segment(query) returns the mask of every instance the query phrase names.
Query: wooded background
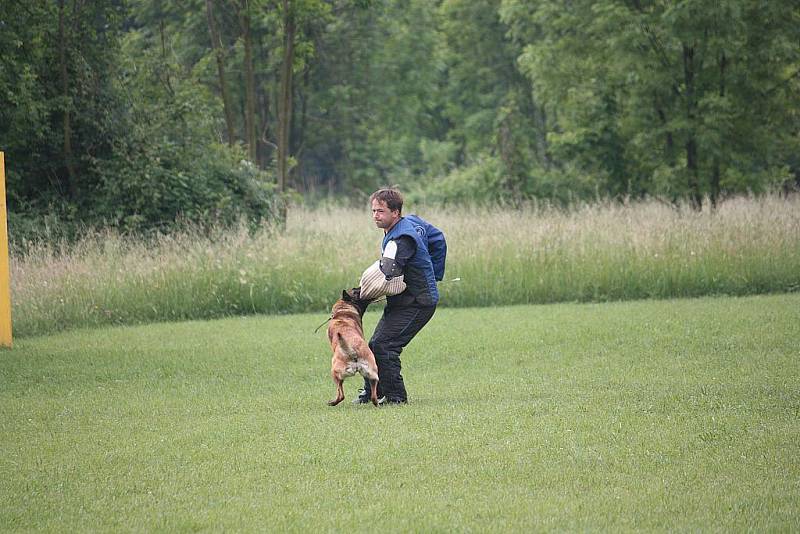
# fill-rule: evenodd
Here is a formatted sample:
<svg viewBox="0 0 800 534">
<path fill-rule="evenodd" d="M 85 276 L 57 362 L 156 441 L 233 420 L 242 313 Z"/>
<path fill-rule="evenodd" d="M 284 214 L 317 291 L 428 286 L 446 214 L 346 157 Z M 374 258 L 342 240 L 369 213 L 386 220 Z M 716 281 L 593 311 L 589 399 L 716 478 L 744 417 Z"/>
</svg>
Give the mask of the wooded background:
<svg viewBox="0 0 800 534">
<path fill-rule="evenodd" d="M 562 202 L 609 197 L 623 199 L 649 196 L 713 205 L 730 194 L 797 188 L 800 170 L 800 5 L 794 1 L 728 0 L 649 1 L 645 0 L 215 0 L 0 0 L 0 149 L 6 153 L 8 200 L 12 238 L 84 225 L 113 226 L 132 231 L 170 228 L 183 221 L 204 224 L 282 217 L 287 193 L 310 201 L 331 195 L 359 202 L 380 185 L 399 184 L 412 198 L 440 202 L 514 202 L 536 198 Z"/>
</svg>

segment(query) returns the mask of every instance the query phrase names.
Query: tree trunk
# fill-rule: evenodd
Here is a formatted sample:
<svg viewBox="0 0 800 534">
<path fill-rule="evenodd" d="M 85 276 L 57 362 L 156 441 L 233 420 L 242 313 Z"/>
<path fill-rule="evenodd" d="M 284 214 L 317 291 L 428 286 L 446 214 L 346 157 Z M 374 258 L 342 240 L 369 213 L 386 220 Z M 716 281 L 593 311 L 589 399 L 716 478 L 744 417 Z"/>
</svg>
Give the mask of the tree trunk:
<svg viewBox="0 0 800 534">
<path fill-rule="evenodd" d="M 245 119 L 245 138 L 248 150 L 248 156 L 251 161 L 255 163 L 257 159 L 256 123 L 255 98 L 255 82 L 252 53 L 252 41 L 249 8 L 249 0 L 244 0 L 244 4 L 241 9 L 239 15 L 240 22 L 244 47 Z"/>
<path fill-rule="evenodd" d="M 289 146 L 291 130 L 292 110 L 294 42 L 295 30 L 295 23 L 289 0 L 282 0 L 284 23 L 284 52 L 281 81 L 281 93 L 279 105 L 278 171 L 278 190 L 281 197 L 279 209 L 280 219 L 285 222 L 286 218 L 286 207 L 283 197 L 288 181 L 288 170 Z"/>
<path fill-rule="evenodd" d="M 271 132 L 269 119 L 270 107 L 270 101 L 267 92 L 260 88 L 257 92 L 258 115 L 261 119 L 257 138 L 258 146 L 257 155 L 258 165 L 262 168 L 267 168 L 270 164 L 272 154 L 275 144 L 270 139 Z"/>
<path fill-rule="evenodd" d="M 675 161 L 674 140 L 672 131 L 667 130 L 664 139 L 664 148 L 667 161 L 670 167 L 675 167 Z M 654 96 L 654 102 L 655 110 L 660 122 L 660 125 L 665 128 L 667 125 L 667 117 L 662 106 L 660 105 L 658 97 Z"/>
<path fill-rule="evenodd" d="M 688 175 L 688 182 L 692 207 L 697 210 L 702 209 L 702 196 L 700 192 L 698 172 L 697 155 L 697 145 L 693 134 L 690 134 L 685 146 L 687 162 L 686 164 Z"/>
<path fill-rule="evenodd" d="M 543 165 L 545 169 L 549 169 L 551 165 L 547 139 L 547 130 L 548 126 L 547 121 L 547 114 L 544 105 L 538 105 L 534 100 L 533 104 L 534 118 L 534 122 L 536 126 L 536 143 L 538 159 Z"/>
<path fill-rule="evenodd" d="M 700 187 L 697 144 L 694 130 L 696 110 L 694 76 L 694 48 L 683 44 L 683 51 L 686 111 L 688 126 L 688 135 L 685 145 L 689 192 L 693 207 L 698 210 L 702 208 L 702 195 Z"/>
<path fill-rule="evenodd" d="M 224 59 L 224 52 L 216 23 L 213 17 L 213 0 L 206 0 L 206 6 L 208 25 L 211 41 L 212 49 L 215 55 L 217 66 L 218 76 L 225 118 L 227 134 L 227 138 L 229 146 L 233 146 L 235 139 L 233 115 L 229 94 L 227 88 Z"/>
<path fill-rule="evenodd" d="M 270 96 L 265 88 L 266 84 L 261 76 L 256 76 L 256 86 L 257 114 L 261 121 L 258 127 L 258 148 L 257 155 L 258 163 L 261 168 L 268 168 L 272 160 L 272 152 L 276 144 L 271 140 L 272 134 L 270 120 L 270 111 L 271 101 Z M 257 48 L 259 57 L 258 61 L 265 65 L 269 64 L 269 54 L 261 41 Z"/>
<path fill-rule="evenodd" d="M 159 21 L 159 26 L 162 54 L 162 58 L 163 64 L 161 68 L 162 70 L 164 83 L 171 97 L 174 97 L 175 92 L 171 82 L 170 69 L 167 54 L 165 24 L 162 17 Z"/>
<path fill-rule="evenodd" d="M 63 156 L 68 175 L 67 180 L 67 190 L 71 200 L 75 200 L 77 196 L 77 174 L 74 165 L 74 156 L 72 146 L 72 136 L 71 115 L 70 111 L 71 105 L 71 99 L 69 93 L 69 78 L 66 53 L 67 53 L 67 37 L 65 29 L 65 12 L 64 0 L 59 0 L 59 56 L 61 84 L 63 100 Z"/>
<path fill-rule="evenodd" d="M 299 125 L 295 124 L 292 126 L 293 140 L 290 137 L 290 152 L 294 154 L 298 164 L 294 170 L 295 177 L 302 176 L 303 172 L 302 165 L 302 157 L 305 146 L 305 139 L 308 114 L 307 114 L 310 79 L 310 70 L 307 66 L 303 73 L 303 78 L 302 88 L 298 89 L 299 107 Z M 292 122 L 297 122 L 294 118 Z M 296 117 L 297 113 L 292 115 Z"/>
<path fill-rule="evenodd" d="M 717 202 L 720 194 L 721 172 L 721 164 L 719 154 L 715 154 L 711 182 L 711 190 L 710 197 L 712 208 L 716 208 Z M 727 64 L 727 59 L 725 53 L 723 51 L 719 60 L 719 73 L 720 77 L 719 88 L 719 96 L 724 99 L 725 93 L 725 72 Z"/>
</svg>

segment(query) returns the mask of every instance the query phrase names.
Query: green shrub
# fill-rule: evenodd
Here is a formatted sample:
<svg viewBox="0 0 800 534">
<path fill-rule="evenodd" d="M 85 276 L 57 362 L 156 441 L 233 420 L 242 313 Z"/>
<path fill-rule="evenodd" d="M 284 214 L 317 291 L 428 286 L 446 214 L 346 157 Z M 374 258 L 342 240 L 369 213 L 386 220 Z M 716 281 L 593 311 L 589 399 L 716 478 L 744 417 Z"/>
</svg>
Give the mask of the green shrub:
<svg viewBox="0 0 800 534">
<path fill-rule="evenodd" d="M 125 230 L 142 230 L 174 227 L 182 222 L 202 226 L 229 225 L 243 219 L 255 225 L 274 216 L 276 190 L 273 179 L 248 161 L 240 150 L 216 144 L 206 149 L 192 146 L 164 143 L 155 150 L 137 152 L 125 166 L 110 161 L 104 169 L 104 176 L 112 177 L 104 182 L 97 217 Z"/>
</svg>

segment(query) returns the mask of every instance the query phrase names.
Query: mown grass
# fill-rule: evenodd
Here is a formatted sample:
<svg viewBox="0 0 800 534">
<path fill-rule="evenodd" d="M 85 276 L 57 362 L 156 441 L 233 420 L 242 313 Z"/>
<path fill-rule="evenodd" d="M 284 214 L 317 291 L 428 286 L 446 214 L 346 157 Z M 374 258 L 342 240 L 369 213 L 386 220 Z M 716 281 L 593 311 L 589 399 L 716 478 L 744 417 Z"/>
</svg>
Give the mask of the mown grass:
<svg viewBox="0 0 800 534">
<path fill-rule="evenodd" d="M 404 373 L 412 402 L 408 406 L 380 408 L 324 404 L 334 394 L 324 333 L 312 333 L 325 314 L 244 318 L 79 331 L 19 340 L 14 350 L 0 353 L 0 530 L 49 531 L 426 531 L 794 531 L 800 519 L 800 295 L 440 310 L 404 353 Z M 359 381 L 346 382 L 348 400 L 353 398 Z M 375 326 L 376 312 L 366 314 L 367 332 Z"/>
<path fill-rule="evenodd" d="M 800 290 L 800 196 L 728 199 L 715 211 L 698 212 L 653 201 L 628 204 L 602 203 L 564 210 L 532 205 L 523 209 L 439 208 L 407 206 L 441 227 L 449 239 L 447 278 L 461 277 L 461 282 L 442 286 L 442 306 L 477 306 L 574 301 L 598 301 L 714 295 L 743 295 Z M 282 234 L 265 228 L 252 234 L 243 228 L 206 233 L 190 232 L 142 241 L 109 232 L 89 235 L 76 244 L 40 244 L 12 257 L 13 322 L 16 336 L 42 334 L 75 327 L 208 318 L 258 313 L 279 314 L 327 310 L 341 289 L 357 285 L 361 272 L 379 256 L 380 231 L 371 223 L 368 210 L 322 208 L 310 211 L 295 207 Z"/>
</svg>

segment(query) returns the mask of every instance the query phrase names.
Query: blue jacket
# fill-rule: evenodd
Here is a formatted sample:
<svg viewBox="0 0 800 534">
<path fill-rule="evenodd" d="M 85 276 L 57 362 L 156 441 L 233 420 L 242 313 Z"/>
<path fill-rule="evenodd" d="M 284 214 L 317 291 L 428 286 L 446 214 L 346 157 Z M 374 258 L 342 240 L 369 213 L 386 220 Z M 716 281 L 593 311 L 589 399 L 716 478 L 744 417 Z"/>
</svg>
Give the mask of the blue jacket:
<svg viewBox="0 0 800 534">
<path fill-rule="evenodd" d="M 443 279 L 446 254 L 446 243 L 443 233 L 438 229 L 426 221 L 415 215 L 408 215 L 400 219 L 384 237 L 381 248 L 382 252 L 389 241 L 394 240 L 404 235 L 413 239 L 416 244 L 416 252 L 407 262 L 404 274 L 404 280 L 407 286 L 406 290 L 398 296 L 388 298 L 389 304 L 400 302 L 406 303 L 410 300 L 406 294 L 410 295 L 416 304 L 422 306 L 433 306 L 438 303 L 439 297 L 436 281 Z"/>
</svg>

